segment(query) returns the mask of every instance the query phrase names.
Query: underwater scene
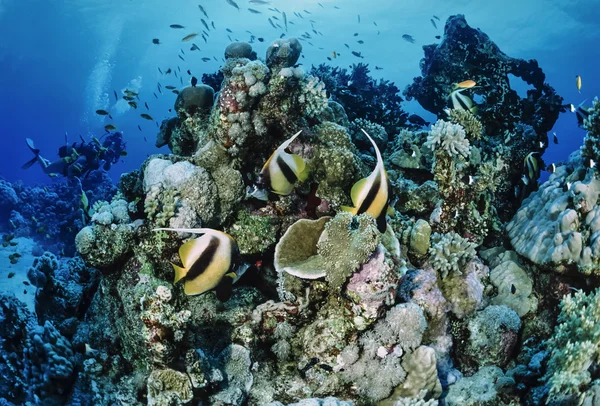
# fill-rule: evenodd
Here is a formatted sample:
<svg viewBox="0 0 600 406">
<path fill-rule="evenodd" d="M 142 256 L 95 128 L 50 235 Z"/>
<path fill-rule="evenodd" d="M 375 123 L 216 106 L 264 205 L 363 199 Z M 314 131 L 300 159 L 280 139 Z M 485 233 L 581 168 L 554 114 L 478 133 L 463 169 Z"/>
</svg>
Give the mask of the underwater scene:
<svg viewBox="0 0 600 406">
<path fill-rule="evenodd" d="M 600 406 L 600 99 L 600 0 L 511 0 L 370 0 L 0 0 L 0 69 L 2 140 L 0 177 L 0 406 L 28 405 L 374 406 Z"/>
</svg>

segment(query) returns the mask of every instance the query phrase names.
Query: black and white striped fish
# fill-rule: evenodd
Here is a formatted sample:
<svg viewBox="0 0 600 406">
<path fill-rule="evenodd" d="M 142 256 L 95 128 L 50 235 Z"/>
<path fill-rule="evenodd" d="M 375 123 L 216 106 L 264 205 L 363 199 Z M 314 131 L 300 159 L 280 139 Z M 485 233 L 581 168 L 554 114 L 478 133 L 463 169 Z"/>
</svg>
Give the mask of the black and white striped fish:
<svg viewBox="0 0 600 406">
<path fill-rule="evenodd" d="M 584 106 L 584 104 L 587 99 L 586 99 L 576 107 L 572 104 L 570 106 L 570 110 L 576 114 L 578 125 L 579 127 L 583 127 L 584 121 L 586 119 L 589 117 L 590 113 L 587 107 Z"/>
<path fill-rule="evenodd" d="M 289 195 L 292 191 L 297 180 L 304 181 L 308 176 L 308 172 L 304 161 L 299 155 L 287 153 L 286 150 L 289 146 L 302 131 L 299 131 L 279 146 L 265 163 L 259 175 L 256 188 L 249 195 L 261 200 L 268 200 L 267 192 L 271 192 L 281 195 Z"/>
<path fill-rule="evenodd" d="M 525 173 L 524 176 L 526 176 L 528 180 L 535 183 L 540 176 L 540 171 L 539 164 L 536 157 L 534 155 L 538 154 L 538 152 L 530 152 L 524 159 L 524 169 Z"/>
<path fill-rule="evenodd" d="M 231 236 L 221 231 L 205 228 L 190 229 L 168 228 L 158 228 L 153 231 L 171 231 L 198 234 L 205 234 L 201 237 L 187 241 L 179 248 L 179 254 L 183 267 L 172 263 L 175 272 L 174 283 L 184 280 L 184 292 L 188 295 L 198 295 L 214 289 L 219 300 L 224 301 L 228 300 L 232 292 L 232 286 L 242 275 L 245 268 L 238 268 L 240 261 L 240 256 L 237 244 Z"/>
<path fill-rule="evenodd" d="M 470 98 L 466 95 L 461 93 L 467 88 L 458 88 L 451 92 L 450 96 L 450 100 L 452 104 L 452 108 L 458 110 L 464 110 L 469 111 L 472 113 L 477 113 L 477 107 Z"/>
<path fill-rule="evenodd" d="M 387 175 L 380 152 L 376 144 L 363 128 L 363 132 L 371 142 L 375 150 L 377 161 L 376 166 L 371 174 L 355 183 L 351 191 L 351 197 L 354 207 L 342 206 L 342 210 L 358 215 L 364 213 L 368 213 L 375 217 L 377 221 L 378 230 L 383 233 L 386 229 L 387 225 L 385 217 L 388 211 L 391 195 L 391 184 Z"/>
</svg>

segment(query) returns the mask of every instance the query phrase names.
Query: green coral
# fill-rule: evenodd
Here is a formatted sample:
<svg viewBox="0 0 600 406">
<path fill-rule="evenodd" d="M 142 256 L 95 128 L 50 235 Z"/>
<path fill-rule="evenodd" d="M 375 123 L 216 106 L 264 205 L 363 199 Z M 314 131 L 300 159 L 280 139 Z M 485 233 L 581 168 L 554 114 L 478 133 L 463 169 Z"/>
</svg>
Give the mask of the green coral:
<svg viewBox="0 0 600 406">
<path fill-rule="evenodd" d="M 316 193 L 319 198 L 340 204 L 350 204 L 349 192 L 356 181 L 366 175 L 366 171 L 357 156 L 357 152 L 346 129 L 338 124 L 326 122 L 312 128 L 317 138 L 313 144 L 314 152 L 314 157 L 308 162 L 307 167 L 318 187 Z"/>
<path fill-rule="evenodd" d="M 279 221 L 274 217 L 267 215 L 254 215 L 245 210 L 238 211 L 237 217 L 231 227 L 226 230 L 236 241 L 242 255 L 255 255 L 263 253 L 275 245 L 280 228 Z"/>
<path fill-rule="evenodd" d="M 483 127 L 481 123 L 477 118 L 477 117 L 467 110 L 455 109 L 451 109 L 449 116 L 451 122 L 460 126 L 463 127 L 466 135 L 469 140 L 478 140 L 482 137 L 483 131 Z"/>
<path fill-rule="evenodd" d="M 432 235 L 432 244 L 429 250 L 430 258 L 430 262 L 433 268 L 441 274 L 442 278 L 448 277 L 449 272 L 454 272 L 461 273 L 461 269 L 471 260 L 476 256 L 475 244 L 467 240 L 454 232 L 444 234 L 436 233 Z"/>
<path fill-rule="evenodd" d="M 561 313 L 558 317 L 558 322 L 553 336 L 548 344 L 551 355 L 545 377 L 550 387 L 550 397 L 558 397 L 565 395 L 578 395 L 583 392 L 591 380 L 590 372 L 592 365 L 597 365 L 600 360 L 600 288 L 594 292 L 586 294 L 580 290 L 573 295 L 568 295 L 563 298 L 560 304 Z"/>
<path fill-rule="evenodd" d="M 344 212 L 339 212 L 333 219 L 323 218 L 317 221 L 300 220 L 290 227 L 277 245 L 275 253 L 275 268 L 279 273 L 286 272 L 301 278 L 316 279 L 324 276 L 332 289 L 339 290 L 350 275 L 366 262 L 379 243 L 380 237 L 374 218 L 368 214 L 357 216 Z"/>
<path fill-rule="evenodd" d="M 154 222 L 159 227 L 163 227 L 167 226 L 170 219 L 174 216 L 177 211 L 177 207 L 179 200 L 179 192 L 175 189 L 163 191 L 159 186 L 155 185 L 151 189 L 147 194 L 144 203 L 144 211 L 148 220 Z"/>
<path fill-rule="evenodd" d="M 132 226 L 128 225 L 114 225 L 110 226 L 98 225 L 84 227 L 75 237 L 75 242 L 77 250 L 88 264 L 94 267 L 103 268 L 115 263 L 131 251 L 134 239 L 133 238 L 134 234 Z"/>
<path fill-rule="evenodd" d="M 325 265 L 327 269 L 326 280 L 335 289 L 341 288 L 349 276 L 365 263 L 379 243 L 379 234 L 374 218 L 366 213 L 356 217 L 344 212 L 339 214 L 327 224 L 318 244 L 318 251 L 326 260 Z"/>
</svg>

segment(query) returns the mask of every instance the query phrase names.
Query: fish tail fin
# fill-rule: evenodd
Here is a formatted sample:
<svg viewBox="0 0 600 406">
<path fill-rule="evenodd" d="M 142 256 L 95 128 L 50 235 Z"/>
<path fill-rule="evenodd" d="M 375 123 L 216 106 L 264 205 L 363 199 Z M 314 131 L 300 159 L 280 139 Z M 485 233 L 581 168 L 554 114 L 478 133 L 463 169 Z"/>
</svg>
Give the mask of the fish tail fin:
<svg viewBox="0 0 600 406">
<path fill-rule="evenodd" d="M 174 282 L 172 283 L 176 283 L 185 277 L 187 273 L 187 269 L 184 268 L 172 263 L 171 265 L 172 265 L 175 273 Z"/>
</svg>

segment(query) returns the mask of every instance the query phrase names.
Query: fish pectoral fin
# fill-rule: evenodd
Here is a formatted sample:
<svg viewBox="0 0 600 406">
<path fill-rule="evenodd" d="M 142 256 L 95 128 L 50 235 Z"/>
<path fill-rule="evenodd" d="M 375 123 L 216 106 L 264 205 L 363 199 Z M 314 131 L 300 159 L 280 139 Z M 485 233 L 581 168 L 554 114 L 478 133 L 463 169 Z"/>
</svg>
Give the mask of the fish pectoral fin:
<svg viewBox="0 0 600 406">
<path fill-rule="evenodd" d="M 171 263 L 173 267 L 175 273 L 174 282 L 172 283 L 176 283 L 186 276 L 188 270 L 175 264 Z"/>
<path fill-rule="evenodd" d="M 386 218 L 385 213 L 381 213 L 377 218 L 376 221 L 378 229 L 380 233 L 385 233 L 387 226 Z"/>
<path fill-rule="evenodd" d="M 226 274 L 216 287 L 215 290 L 216 296 L 219 301 L 223 302 L 227 301 L 231 297 L 233 288 L 232 287 L 236 277 L 235 273 L 231 272 L 231 273 Z"/>
<path fill-rule="evenodd" d="M 352 201 L 355 206 L 358 206 L 359 198 L 360 195 L 363 190 L 367 185 L 367 178 L 362 178 L 354 184 L 351 190 L 351 197 Z"/>
</svg>

